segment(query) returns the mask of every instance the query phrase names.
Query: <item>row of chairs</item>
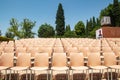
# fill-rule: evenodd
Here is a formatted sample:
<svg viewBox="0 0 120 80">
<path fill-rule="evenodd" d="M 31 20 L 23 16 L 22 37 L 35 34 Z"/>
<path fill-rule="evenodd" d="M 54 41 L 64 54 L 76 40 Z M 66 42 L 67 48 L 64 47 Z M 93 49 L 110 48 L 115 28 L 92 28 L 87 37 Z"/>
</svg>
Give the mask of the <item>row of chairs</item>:
<svg viewBox="0 0 120 80">
<path fill-rule="evenodd" d="M 85 76 L 84 80 L 87 78 L 91 80 L 93 80 L 94 75 L 93 77 L 94 69 L 95 71 L 97 70 L 102 71 L 99 73 L 103 74 L 105 71 L 106 69 L 107 73 L 108 73 L 110 69 L 112 74 L 113 70 L 118 71 L 117 75 L 118 74 L 119 75 L 119 73 L 120 65 L 117 65 L 116 62 L 116 57 L 114 53 L 104 53 L 104 64 L 101 64 L 101 59 L 99 54 L 97 53 L 93 53 L 89 54 L 88 59 L 88 65 L 85 66 L 84 63 L 84 57 L 82 53 L 74 53 L 70 55 L 70 62 L 68 65 L 68 60 L 66 56 L 66 53 L 53 53 L 53 54 L 52 58 L 50 62 L 51 62 L 51 66 L 49 66 L 49 57 L 47 53 L 38 53 L 35 55 L 34 66 L 31 66 L 31 58 L 30 54 L 22 54 L 18 55 L 17 61 L 15 62 L 16 64 L 14 67 L 13 63 L 14 65 L 14 54 L 12 53 L 5 53 L 0 56 L 0 71 L 5 70 L 5 77 L 7 73 L 8 75 L 8 70 L 9 72 L 9 80 L 11 80 L 11 74 L 16 72 L 20 74 L 22 73 L 19 73 L 25 71 L 26 76 L 26 80 L 28 80 L 28 73 L 32 74 L 33 71 L 35 75 L 36 73 L 36 72 L 40 71 L 39 74 L 40 72 L 45 70 L 47 75 L 46 79 L 49 80 L 49 79 L 53 80 L 53 75 L 56 74 L 60 74 L 61 71 L 66 71 L 67 79 L 70 80 L 74 80 L 74 76 L 73 76 L 75 71 L 83 71 L 82 74 L 85 70 L 86 72 L 86 78 Z M 111 80 L 113 80 L 112 75 L 107 74 L 109 80 Z M 34 80 L 37 80 L 37 77 L 34 77 Z M 20 80 L 20 77 L 18 77 L 18 80 Z M 50 73 L 51 77 L 49 77 L 49 75 Z M 109 79 L 109 76 L 111 76 L 111 78 Z M 72 73 L 69 72 L 72 70 Z M 120 77 L 118 76 L 117 76 L 118 79 Z M 7 77 L 4 78 L 7 80 Z M 31 76 L 30 74 L 30 78 L 31 80 Z M 57 73 L 54 72 L 57 71 Z M 88 73 L 88 78 L 87 76 Z M 71 74 L 71 78 L 70 76 Z M 90 74 L 92 75 L 89 75 Z M 102 79 L 102 76 L 101 77 Z"/>
</svg>

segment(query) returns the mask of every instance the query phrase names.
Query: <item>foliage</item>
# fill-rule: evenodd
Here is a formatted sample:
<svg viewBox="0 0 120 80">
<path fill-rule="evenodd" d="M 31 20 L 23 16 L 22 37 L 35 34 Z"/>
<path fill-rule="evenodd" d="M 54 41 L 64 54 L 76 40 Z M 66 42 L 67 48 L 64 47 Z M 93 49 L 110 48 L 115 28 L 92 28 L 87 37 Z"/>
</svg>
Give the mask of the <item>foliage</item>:
<svg viewBox="0 0 120 80">
<path fill-rule="evenodd" d="M 0 41 L 10 41 L 15 39 L 8 38 L 1 36 L 0 37 Z"/>
<path fill-rule="evenodd" d="M 17 37 L 17 39 L 24 38 L 30 38 L 34 37 L 35 32 L 34 34 L 32 31 L 33 27 L 34 27 L 36 22 L 33 22 L 28 19 L 24 19 L 22 23 L 21 21 L 20 25 L 17 20 L 14 18 L 13 17 L 10 21 L 10 27 L 8 28 L 8 32 L 6 32 L 6 36 L 9 37 L 10 37 L 10 34 L 13 38 Z M 7 34 L 10 33 L 9 35 Z"/>
<path fill-rule="evenodd" d="M 57 12 L 56 17 L 56 22 L 55 20 L 56 26 L 56 31 L 58 36 L 60 36 L 64 35 L 65 31 L 65 24 L 64 11 L 62 7 L 62 5 L 63 4 L 59 3 Z"/>
<path fill-rule="evenodd" d="M 14 38 L 14 34 L 11 32 L 7 31 L 5 34 L 6 37 L 9 38 L 13 39 Z"/>
<path fill-rule="evenodd" d="M 66 27 L 65 32 L 70 31 L 71 31 L 70 25 L 66 25 Z"/>
<path fill-rule="evenodd" d="M 100 17 L 100 19 L 105 16 L 112 16 L 113 10 L 112 12 L 113 6 L 113 4 L 109 4 L 108 7 L 107 7 L 102 10 L 101 10 L 100 15 L 99 19 Z"/>
<path fill-rule="evenodd" d="M 0 37 L 2 34 L 1 29 L 0 31 Z"/>
<path fill-rule="evenodd" d="M 55 33 L 53 27 L 51 25 L 44 23 L 46 24 L 43 24 L 39 27 L 38 32 L 38 37 L 43 37 L 48 38 L 49 37 L 53 37 Z"/>
<path fill-rule="evenodd" d="M 10 27 L 8 28 L 8 32 L 5 33 L 7 33 L 11 32 L 14 36 L 13 37 L 17 36 L 15 37 L 20 37 L 19 32 L 18 33 L 19 26 L 18 21 L 14 18 L 13 17 L 10 21 Z"/>
<path fill-rule="evenodd" d="M 96 30 L 100 28 L 101 27 L 97 26 L 90 32 L 90 36 L 88 37 L 95 38 L 96 36 Z"/>
<path fill-rule="evenodd" d="M 73 31 L 67 31 L 66 33 L 65 31 L 64 37 L 68 38 L 72 38 L 77 37 L 76 33 Z"/>
<path fill-rule="evenodd" d="M 113 0 L 113 4 L 109 4 L 107 7 L 102 10 L 101 9 L 100 15 L 100 19 L 104 16 L 110 16 L 111 18 L 111 25 L 114 26 L 120 26 L 120 2 L 117 1 L 119 0 Z"/>
<path fill-rule="evenodd" d="M 94 38 L 96 33 L 95 31 L 100 28 L 101 24 L 100 26 L 100 19 L 96 18 L 93 16 L 94 17 L 89 19 L 91 20 L 87 20 L 86 27 L 86 36 L 89 37 Z"/>
<path fill-rule="evenodd" d="M 115 22 L 115 26 L 120 26 L 120 8 L 118 0 L 114 0 L 113 5 L 113 15 Z"/>
<path fill-rule="evenodd" d="M 21 37 L 26 38 L 33 38 L 35 34 L 36 33 L 32 32 L 33 27 L 34 27 L 36 22 L 35 21 L 33 22 L 28 19 L 24 19 L 21 25 Z"/>
<path fill-rule="evenodd" d="M 83 22 L 81 21 L 80 21 L 76 24 L 74 29 L 76 34 L 82 37 L 84 34 L 85 36 L 85 26 Z"/>
</svg>

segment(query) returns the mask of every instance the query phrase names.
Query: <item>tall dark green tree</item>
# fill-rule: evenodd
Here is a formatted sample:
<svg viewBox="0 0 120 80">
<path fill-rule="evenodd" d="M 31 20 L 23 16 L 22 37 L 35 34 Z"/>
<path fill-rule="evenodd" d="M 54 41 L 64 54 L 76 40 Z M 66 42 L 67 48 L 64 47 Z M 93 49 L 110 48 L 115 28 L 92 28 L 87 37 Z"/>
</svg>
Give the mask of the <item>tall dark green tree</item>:
<svg viewBox="0 0 120 80">
<path fill-rule="evenodd" d="M 113 3 L 113 14 L 115 22 L 115 26 L 120 26 L 120 8 L 118 0 L 114 0 Z"/>
<path fill-rule="evenodd" d="M 56 31 L 58 36 L 63 36 L 65 32 L 65 22 L 64 11 L 61 3 L 59 3 L 57 12 L 56 17 L 56 22 L 55 20 L 56 26 Z"/>
<path fill-rule="evenodd" d="M 93 17 L 92 24 L 92 28 L 95 28 L 96 26 L 96 20 L 94 16 Z"/>
<path fill-rule="evenodd" d="M 100 28 L 101 24 L 100 26 L 100 19 L 99 18 L 95 18 L 94 15 L 92 19 L 91 17 L 90 20 L 87 20 L 86 25 L 86 35 L 87 37 L 91 37 L 94 38 L 95 36 L 95 31 Z"/>
<path fill-rule="evenodd" d="M 70 31 L 71 31 L 70 25 L 66 25 L 66 27 L 65 32 Z"/>
<path fill-rule="evenodd" d="M 0 37 L 2 34 L 1 29 L 0 31 Z"/>
<path fill-rule="evenodd" d="M 85 34 L 86 32 L 86 37 L 88 37 L 88 31 L 89 21 L 87 19 L 86 23 Z"/>
</svg>

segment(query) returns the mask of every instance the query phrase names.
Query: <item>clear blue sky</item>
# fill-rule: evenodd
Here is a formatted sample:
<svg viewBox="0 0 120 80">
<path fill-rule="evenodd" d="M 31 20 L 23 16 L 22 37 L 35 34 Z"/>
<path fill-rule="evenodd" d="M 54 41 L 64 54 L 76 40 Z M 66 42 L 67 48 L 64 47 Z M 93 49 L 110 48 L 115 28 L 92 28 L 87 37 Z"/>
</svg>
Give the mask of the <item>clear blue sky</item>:
<svg viewBox="0 0 120 80">
<path fill-rule="evenodd" d="M 70 24 L 72 30 L 74 28 L 75 24 L 79 21 L 84 21 L 82 22 L 86 23 L 86 20 L 89 19 L 94 16 L 96 17 L 100 17 L 99 16 L 100 11 L 106 7 L 111 3 L 113 3 L 113 0 L 0 0 L 0 30 L 1 30 L 3 35 L 4 35 L 7 29 L 10 25 L 9 23 L 11 18 L 16 18 L 20 23 L 23 19 L 27 18 L 31 20 L 32 21 L 36 21 L 36 25 L 33 30 L 35 32 L 37 32 L 38 29 L 41 24 L 47 23 L 55 27 L 55 19 L 58 6 L 59 3 L 63 3 L 62 4 L 64 11 L 65 21 L 66 25 Z"/>
</svg>

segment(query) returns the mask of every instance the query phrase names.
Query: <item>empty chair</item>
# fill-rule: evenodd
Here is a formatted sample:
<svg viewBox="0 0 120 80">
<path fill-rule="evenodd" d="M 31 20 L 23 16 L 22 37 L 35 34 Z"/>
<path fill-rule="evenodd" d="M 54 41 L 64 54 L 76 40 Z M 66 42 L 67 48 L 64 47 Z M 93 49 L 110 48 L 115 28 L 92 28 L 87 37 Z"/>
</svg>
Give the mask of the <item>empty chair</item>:
<svg viewBox="0 0 120 80">
<path fill-rule="evenodd" d="M 66 52 L 68 57 L 70 56 L 70 53 L 78 53 L 79 51 L 77 47 L 68 47 Z"/>
<path fill-rule="evenodd" d="M 84 66 L 84 57 L 82 53 L 72 53 L 74 54 L 70 54 L 70 66 L 72 70 L 72 76 L 72 80 L 75 80 L 73 78 L 73 74 L 74 72 L 73 71 L 84 71 L 82 72 L 86 71 L 87 74 L 88 67 Z M 85 78 L 84 77 L 84 79 L 85 79 Z"/>
<path fill-rule="evenodd" d="M 14 53 L 3 53 L 0 57 L 0 72 L 3 70 L 5 70 L 5 75 L 7 74 L 7 69 L 13 66 L 13 59 Z M 5 80 L 7 80 L 7 77 L 5 76 Z"/>
<path fill-rule="evenodd" d="M 35 55 L 34 67 L 29 68 L 33 71 L 47 71 L 46 75 L 47 74 L 47 80 L 48 80 L 48 74 L 49 74 L 49 62 L 48 61 L 49 59 L 48 53 L 36 53 L 36 55 Z M 37 78 L 35 77 L 35 78 Z M 35 72 L 34 72 L 35 73 Z M 36 80 L 36 79 L 35 80 Z"/>
<path fill-rule="evenodd" d="M 15 51 L 16 55 L 15 53 L 16 57 L 20 54 L 18 53 L 26 53 L 26 47 L 16 47 Z"/>
<path fill-rule="evenodd" d="M 101 73 L 101 70 L 103 74 L 103 70 L 106 69 L 107 69 L 107 67 L 102 65 L 101 66 L 101 62 L 100 53 L 90 53 L 88 56 L 88 65 L 91 69 L 92 73 L 91 71 L 91 77 L 90 75 L 91 79 L 92 80 L 93 80 L 93 70 L 100 70 Z M 102 77 L 101 76 L 101 78 L 102 78 Z"/>
<path fill-rule="evenodd" d="M 89 48 L 90 52 L 96 52 L 100 53 L 101 52 L 101 48 L 99 47 L 92 47 L 90 46 Z"/>
<path fill-rule="evenodd" d="M 52 78 L 54 70 L 55 71 L 60 71 L 58 72 L 63 71 L 66 71 L 66 73 L 68 76 L 69 79 L 69 68 L 67 66 L 67 60 L 66 53 L 53 53 L 52 61 L 51 74 L 51 78 Z M 58 74 L 59 74 L 60 73 L 58 73 Z M 51 79 L 51 80 L 52 80 L 53 79 Z"/>
<path fill-rule="evenodd" d="M 112 80 L 112 69 L 115 69 L 115 71 L 118 70 L 118 75 L 119 73 L 120 65 L 117 65 L 117 62 L 115 54 L 111 52 L 108 52 L 104 53 L 104 65 L 110 68 L 111 70 L 111 80 Z M 117 77 L 118 77 L 118 76 L 117 75 Z"/>
<path fill-rule="evenodd" d="M 43 53 L 48 53 L 49 57 L 51 58 L 53 50 L 52 47 L 45 47 L 42 49 Z"/>
<path fill-rule="evenodd" d="M 9 46 L 5 47 L 3 51 L 5 52 L 3 53 L 14 53 L 14 48 L 15 47 L 11 46 L 12 47 Z"/>
<path fill-rule="evenodd" d="M 39 52 L 39 47 L 31 47 L 29 46 L 26 51 L 28 51 L 26 52 L 31 54 L 31 58 L 34 59 L 35 55 L 35 54 Z"/>
<path fill-rule="evenodd" d="M 20 53 L 22 54 L 19 54 L 17 59 L 16 66 L 15 66 L 11 68 L 9 68 L 15 72 L 16 70 L 17 72 L 17 73 L 21 71 L 26 71 L 26 80 L 28 80 L 27 73 L 28 70 L 31 65 L 30 60 L 31 57 L 30 54 L 26 54 Z M 18 79 L 19 79 L 19 78 L 18 77 Z"/>
<path fill-rule="evenodd" d="M 57 47 L 53 47 L 53 52 L 56 53 L 64 53 L 64 48 L 61 46 L 55 46 Z"/>
</svg>

